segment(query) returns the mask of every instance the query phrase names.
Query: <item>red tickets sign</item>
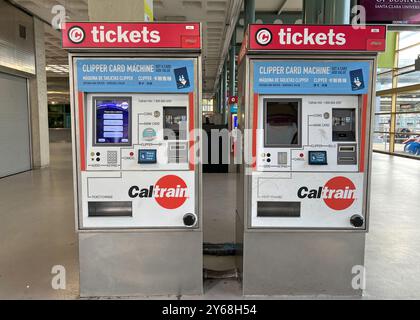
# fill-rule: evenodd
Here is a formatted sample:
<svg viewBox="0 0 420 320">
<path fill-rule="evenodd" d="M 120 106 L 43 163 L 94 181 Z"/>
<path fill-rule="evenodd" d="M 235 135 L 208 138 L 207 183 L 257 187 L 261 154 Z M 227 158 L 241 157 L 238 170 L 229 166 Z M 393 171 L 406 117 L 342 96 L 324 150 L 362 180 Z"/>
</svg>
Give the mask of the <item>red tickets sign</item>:
<svg viewBox="0 0 420 320">
<path fill-rule="evenodd" d="M 386 26 L 358 26 L 358 29 L 351 25 L 334 25 L 330 26 L 326 25 L 289 25 L 273 24 L 269 25 L 259 24 L 255 24 L 249 26 L 249 42 L 248 49 L 253 50 L 303 50 L 326 51 L 384 51 L 386 43 Z"/>
<path fill-rule="evenodd" d="M 62 40 L 63 48 L 69 49 L 110 48 L 161 48 L 184 49 L 201 49 L 201 32 L 199 23 L 111 23 L 89 22 L 71 22 L 64 25 L 62 31 Z"/>
</svg>

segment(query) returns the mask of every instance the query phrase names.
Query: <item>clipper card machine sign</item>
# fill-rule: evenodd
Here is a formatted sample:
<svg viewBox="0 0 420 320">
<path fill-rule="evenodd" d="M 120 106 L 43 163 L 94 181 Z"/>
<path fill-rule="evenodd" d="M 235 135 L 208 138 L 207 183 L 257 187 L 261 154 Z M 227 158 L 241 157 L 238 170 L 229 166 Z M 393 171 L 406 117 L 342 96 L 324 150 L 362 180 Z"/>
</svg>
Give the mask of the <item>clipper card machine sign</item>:
<svg viewBox="0 0 420 320">
<path fill-rule="evenodd" d="M 69 50 L 72 91 L 76 222 L 79 235 L 82 295 L 122 295 L 200 293 L 202 280 L 201 245 L 202 241 L 201 222 L 201 169 L 197 161 L 197 138 L 194 129 L 200 126 L 201 68 L 200 50 L 201 46 L 200 23 L 67 23 L 63 31 L 63 47 Z"/>
<path fill-rule="evenodd" d="M 239 177 L 237 202 L 238 224 L 243 226 L 243 232 L 237 241 L 244 245 L 243 262 L 244 291 L 252 294 L 302 293 L 319 293 L 327 289 L 347 294 L 358 293 L 351 288 L 351 265 L 363 264 L 364 234 L 368 228 L 372 106 L 373 102 L 377 52 L 385 49 L 385 26 L 368 26 L 358 29 L 348 26 L 276 25 L 250 25 L 239 56 L 239 130 L 251 132 L 249 139 L 245 139 L 242 155 L 248 165 L 243 165 Z M 297 266 L 292 280 L 286 277 L 288 267 L 292 273 L 293 257 L 297 254 L 302 255 L 302 265 L 310 265 L 317 260 L 321 261 L 310 271 L 297 277 L 302 268 Z M 259 244 L 266 244 L 267 260 L 262 259 Z M 271 280 L 278 277 L 275 266 L 286 271 L 278 282 Z M 268 264 L 272 273 L 266 270 L 261 274 Z M 330 280 L 318 281 L 323 277 L 330 277 Z"/>
</svg>

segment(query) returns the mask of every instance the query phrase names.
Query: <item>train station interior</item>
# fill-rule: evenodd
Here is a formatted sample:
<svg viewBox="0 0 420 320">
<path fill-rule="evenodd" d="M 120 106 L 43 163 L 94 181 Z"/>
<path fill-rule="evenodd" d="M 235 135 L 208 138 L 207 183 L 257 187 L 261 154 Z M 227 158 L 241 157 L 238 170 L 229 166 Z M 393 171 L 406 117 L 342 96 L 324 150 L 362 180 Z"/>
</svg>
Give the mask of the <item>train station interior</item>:
<svg viewBox="0 0 420 320">
<path fill-rule="evenodd" d="M 74 69 L 69 58 L 69 51 L 76 56 L 81 52 L 64 49 L 60 25 L 65 22 L 201 23 L 201 51 L 195 77 L 188 80 L 195 83 L 202 113 L 197 116 L 204 132 L 232 132 L 239 117 L 253 116 L 241 110 L 241 91 L 249 80 L 241 80 L 240 62 L 275 58 L 278 52 L 259 52 L 247 58 L 241 57 L 243 45 L 248 39 L 244 35 L 250 24 L 284 25 L 350 25 L 355 14 L 352 10 L 358 1 L 346 0 L 144 0 L 0 0 L 0 299 L 81 299 L 81 283 L 92 284 L 95 277 L 90 269 L 94 264 L 97 269 L 117 268 L 102 257 L 108 250 L 101 248 L 101 258 L 85 261 L 87 255 L 95 255 L 94 245 L 101 247 L 99 240 L 89 242 L 89 232 L 79 237 L 79 221 L 74 212 L 79 201 L 75 192 L 75 171 L 79 165 L 79 148 L 75 109 Z M 369 157 L 369 182 L 361 185 L 370 190 L 365 205 L 369 210 L 369 224 L 363 236 L 363 265 L 366 271 L 361 295 L 353 296 L 326 289 L 313 294 L 288 288 L 284 294 L 271 289 L 264 293 L 264 286 L 255 290 L 256 294 L 244 294 L 237 254 L 243 249 L 236 245 L 239 233 L 237 205 L 241 171 L 234 161 L 234 147 L 217 136 L 211 144 L 221 151 L 219 159 L 205 163 L 199 171 L 203 178 L 195 178 L 202 196 L 202 207 L 199 219 L 202 254 L 196 261 L 202 266 L 203 294 L 173 293 L 163 294 L 163 288 L 156 296 L 165 299 L 245 299 L 249 297 L 265 299 L 420 299 L 420 217 L 419 213 L 420 173 L 420 30 L 419 25 L 388 25 L 386 33 L 386 50 L 381 50 L 377 58 L 367 54 L 361 59 L 377 61 L 372 73 L 371 100 Z M 258 247 L 262 258 L 271 255 L 281 258 L 284 245 L 269 245 L 265 239 Z M 334 253 L 342 250 L 352 251 L 340 241 L 314 251 L 330 253 L 330 259 L 347 259 Z M 131 286 L 126 294 L 110 294 L 115 298 L 155 299 L 154 294 L 135 295 Z M 113 252 L 110 259 L 117 259 L 136 250 L 130 247 L 126 252 L 117 246 L 119 253 Z M 54 275 L 64 274 L 65 286 L 54 287 Z M 177 259 L 157 244 L 141 250 L 159 250 L 170 255 L 166 259 Z M 279 273 L 287 273 L 292 268 L 303 272 L 304 265 L 290 267 L 290 261 Z M 289 251 L 284 254 L 297 264 L 306 263 L 297 255 L 293 256 Z M 87 161 L 100 159 L 98 153 L 88 151 Z M 344 263 L 331 261 L 327 268 L 342 268 Z M 306 261 L 322 264 L 321 258 L 314 255 Z M 273 272 L 268 266 L 256 281 Z M 136 182 L 138 191 L 149 182 Z M 326 235 L 318 244 L 334 240 Z M 245 264 L 247 278 L 253 267 Z M 82 51 L 81 58 L 90 58 L 88 51 Z M 304 58 L 312 54 L 320 59 L 321 54 L 311 51 Z M 196 52 L 187 52 L 185 59 L 193 57 Z M 325 60 L 334 61 L 334 51 Z M 153 54 L 145 52 L 146 59 L 153 59 Z M 346 59 L 357 53 L 352 53 L 339 59 Z M 99 277 L 109 273 L 98 271 Z M 210 159 L 211 150 L 204 150 Z M 165 261 L 165 255 L 155 261 Z M 107 58 L 108 50 L 100 59 Z M 342 231 L 349 237 L 353 233 Z"/>
</svg>

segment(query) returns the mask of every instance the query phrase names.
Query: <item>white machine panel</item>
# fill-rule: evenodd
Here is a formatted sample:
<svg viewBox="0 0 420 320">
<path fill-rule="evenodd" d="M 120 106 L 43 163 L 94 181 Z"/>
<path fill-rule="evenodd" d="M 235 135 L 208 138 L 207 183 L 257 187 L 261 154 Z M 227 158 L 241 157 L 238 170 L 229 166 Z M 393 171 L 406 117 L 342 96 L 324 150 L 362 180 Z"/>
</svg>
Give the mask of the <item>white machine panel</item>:
<svg viewBox="0 0 420 320">
<path fill-rule="evenodd" d="M 309 228 L 352 228 L 350 221 L 351 217 L 357 214 L 363 217 L 363 173 L 318 173 L 310 175 L 303 173 L 256 173 L 252 177 L 252 212 L 251 227 L 276 228 L 298 228 L 302 229 Z"/>
<path fill-rule="evenodd" d="M 144 228 L 185 227 L 183 219 L 186 214 L 196 215 L 195 208 L 194 171 L 171 173 L 150 171 L 146 172 L 83 172 L 82 197 L 83 228 Z"/>
<path fill-rule="evenodd" d="M 101 95 L 88 94 L 87 99 L 87 123 L 92 125 L 95 130 L 87 130 L 87 171 L 120 170 L 138 171 L 145 170 L 188 170 L 188 140 L 189 136 L 188 103 L 188 94 L 161 94 L 157 95 L 147 94 L 137 94 L 131 95 L 123 94 Z M 98 110 L 101 106 L 122 104 L 127 102 L 126 110 L 129 115 L 122 115 L 114 114 L 112 110 L 105 110 L 106 114 L 99 114 Z M 126 135 L 123 130 L 129 130 L 129 134 L 121 144 L 110 143 L 106 140 L 102 143 L 98 142 L 100 139 L 108 139 L 109 135 Z M 151 161 L 139 164 L 140 151 L 150 150 L 156 153 L 156 161 Z M 124 122 L 123 116 L 128 117 L 129 123 L 128 128 L 123 127 L 128 125 Z M 119 117 L 122 119 L 104 119 L 98 120 L 102 117 Z M 120 131 L 103 131 L 110 130 L 122 130 Z M 120 122 L 121 126 L 115 125 Z"/>
<path fill-rule="evenodd" d="M 252 174 L 251 219 L 250 228 L 320 229 L 353 229 L 356 222 L 364 221 L 364 172 L 359 172 L 360 158 L 359 128 L 361 116 L 360 99 L 358 95 L 260 95 L 258 102 L 258 128 L 263 128 L 256 131 L 256 167 Z"/>
<path fill-rule="evenodd" d="M 358 96 L 285 96 L 281 95 L 271 96 L 259 96 L 258 127 L 265 130 L 257 130 L 257 171 L 281 172 L 285 171 L 294 172 L 300 171 L 307 172 L 322 172 L 335 171 L 358 172 L 358 139 L 359 100 Z M 348 127 L 349 135 L 345 131 L 334 134 L 335 128 L 341 126 Z M 352 115 L 347 117 L 346 112 Z"/>
<path fill-rule="evenodd" d="M 80 227 L 85 229 L 118 228 L 198 228 L 198 215 L 196 201 L 196 185 L 194 169 L 190 168 L 189 157 L 190 146 L 189 117 L 189 94 L 114 94 L 88 94 L 86 104 L 86 171 L 81 171 Z"/>
</svg>

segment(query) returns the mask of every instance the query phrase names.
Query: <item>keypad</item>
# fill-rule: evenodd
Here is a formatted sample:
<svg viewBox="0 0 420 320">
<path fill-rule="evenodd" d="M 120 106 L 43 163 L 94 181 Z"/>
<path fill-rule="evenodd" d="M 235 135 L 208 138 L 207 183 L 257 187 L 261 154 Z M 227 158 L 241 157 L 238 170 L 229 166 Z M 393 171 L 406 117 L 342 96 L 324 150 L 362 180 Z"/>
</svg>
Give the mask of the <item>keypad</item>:
<svg viewBox="0 0 420 320">
<path fill-rule="evenodd" d="M 118 152 L 116 151 L 108 151 L 107 154 L 107 163 L 110 164 L 118 164 Z"/>
</svg>

